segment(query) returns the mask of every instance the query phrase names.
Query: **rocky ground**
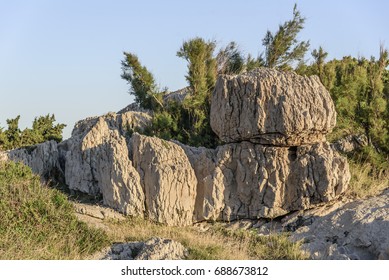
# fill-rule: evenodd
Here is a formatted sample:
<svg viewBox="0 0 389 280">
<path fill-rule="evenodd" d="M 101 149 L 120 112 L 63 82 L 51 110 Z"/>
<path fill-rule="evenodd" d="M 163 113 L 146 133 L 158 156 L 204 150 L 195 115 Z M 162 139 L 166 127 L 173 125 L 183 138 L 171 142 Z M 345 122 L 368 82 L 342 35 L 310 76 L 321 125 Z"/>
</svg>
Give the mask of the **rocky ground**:
<svg viewBox="0 0 389 280">
<path fill-rule="evenodd" d="M 181 244 L 173 240 L 155 237 L 143 242 L 116 243 L 91 256 L 90 259 L 101 260 L 176 260 L 185 259 L 188 253 L 186 248 Z M 73 203 L 77 218 L 93 227 L 109 230 L 104 221 L 108 219 L 119 221 L 123 221 L 127 218 L 124 215 L 107 207 L 90 203 L 74 202 Z"/>
<path fill-rule="evenodd" d="M 389 259 L 389 188 L 379 196 L 367 199 L 351 201 L 345 198 L 308 210 L 297 211 L 278 219 L 271 220 L 265 219 L 253 220 L 245 219 L 223 224 L 228 230 L 248 230 L 253 231 L 260 235 L 276 234 L 282 232 L 289 232 L 291 241 L 302 242 L 301 248 L 308 254 L 310 259 L 349 259 L 353 260 L 360 259 Z M 173 240 L 155 237 L 143 242 L 116 243 L 92 256 L 91 259 L 113 260 L 172 259 L 185 259 L 187 252 L 183 245 Z M 124 220 L 125 216 L 109 208 L 81 203 L 74 203 L 77 216 L 83 221 L 95 227 L 105 228 L 104 219 L 111 219 Z M 206 221 L 192 225 L 201 232 L 209 230 L 212 225 Z"/>
<path fill-rule="evenodd" d="M 170 226 L 190 226 L 194 224 L 210 222 L 224 222 L 228 228 L 241 227 L 254 230 L 259 234 L 270 234 L 281 231 L 291 232 L 291 241 L 304 240 L 303 248 L 314 258 L 369 259 L 388 258 L 388 193 L 366 200 L 350 202 L 340 200 L 347 190 L 351 177 L 347 159 L 337 151 L 349 151 L 364 145 L 365 139 L 356 136 L 343 142 L 331 144 L 326 141 L 326 137 L 336 125 L 336 111 L 330 95 L 317 77 L 300 76 L 294 73 L 262 68 L 239 75 L 223 75 L 219 77 L 211 98 L 210 123 L 213 130 L 224 143 L 214 149 L 199 147 L 190 147 L 176 141 L 169 141 L 140 134 L 152 121 L 152 112 L 141 110 L 131 105 L 118 112 L 90 118 L 77 122 L 70 138 L 60 143 L 49 141 L 35 146 L 0 152 L 0 160 L 22 161 L 43 178 L 50 181 L 58 181 L 71 191 L 102 198 L 102 205 L 75 205 L 79 218 L 98 227 L 105 227 L 103 220 L 107 218 L 121 219 L 114 210 L 128 216 L 148 219 L 154 222 Z M 184 250 L 174 242 L 156 238 L 143 243 L 116 244 L 108 250 L 102 258 L 137 258 L 139 254 L 145 258 L 182 258 Z M 151 247 L 166 248 L 169 253 L 150 253 Z M 188 92 L 174 94 L 179 99 Z"/>
</svg>

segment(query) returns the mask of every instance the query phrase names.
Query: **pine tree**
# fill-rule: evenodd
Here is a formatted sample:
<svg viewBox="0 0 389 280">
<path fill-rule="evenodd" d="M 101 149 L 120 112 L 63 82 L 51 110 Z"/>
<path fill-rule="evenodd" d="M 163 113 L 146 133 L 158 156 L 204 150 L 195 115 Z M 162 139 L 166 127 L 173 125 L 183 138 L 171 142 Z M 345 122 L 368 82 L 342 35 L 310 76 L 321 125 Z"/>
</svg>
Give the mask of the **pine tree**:
<svg viewBox="0 0 389 280">
<path fill-rule="evenodd" d="M 305 54 L 309 47 L 309 41 L 303 41 L 299 42 L 297 38 L 298 33 L 303 29 L 305 20 L 297 9 L 297 5 L 295 5 L 293 11 L 293 19 L 286 22 L 279 26 L 278 31 L 274 34 L 268 30 L 262 41 L 262 43 L 265 48 L 264 58 L 265 66 L 271 68 L 290 69 L 293 62 L 303 60 Z"/>
<path fill-rule="evenodd" d="M 162 92 L 159 91 L 155 81 L 154 77 L 150 71 L 144 66 L 142 66 L 137 56 L 134 54 L 128 52 L 124 52 L 125 59 L 121 61 L 122 67 L 122 73 L 121 77 L 125 80 L 131 85 L 130 94 L 135 95 L 135 102 L 141 107 L 146 109 L 157 110 L 159 106 L 163 106 L 161 100 Z"/>
<path fill-rule="evenodd" d="M 245 66 L 245 60 L 244 56 L 240 50 L 235 42 L 230 42 L 225 48 L 220 50 L 216 57 L 217 63 L 217 71 L 218 75 L 223 74 L 228 74 L 230 75 L 235 74 L 239 74 L 244 70 Z"/>
<path fill-rule="evenodd" d="M 177 56 L 185 59 L 188 63 L 188 73 L 186 76 L 187 81 L 188 81 L 194 95 L 207 95 L 213 89 L 215 85 L 217 72 L 216 71 L 216 59 L 212 56 L 216 46 L 216 42 L 210 41 L 206 42 L 204 39 L 198 37 L 185 42 L 184 42 L 182 46 L 178 52 L 177 51 Z"/>
<path fill-rule="evenodd" d="M 324 76 L 324 71 L 325 59 L 328 55 L 328 53 L 324 51 L 324 50 L 320 45 L 319 49 L 314 49 L 311 54 L 312 54 L 313 58 L 314 58 L 317 69 L 317 72 L 320 79 L 323 84 Z"/>
<path fill-rule="evenodd" d="M 386 120 L 384 118 L 387 104 L 387 100 L 385 100 L 384 91 L 383 75 L 386 68 L 389 64 L 388 55 L 388 51 L 381 45 L 379 59 L 377 60 L 373 57 L 368 61 L 365 60 L 367 75 L 367 86 L 365 87 L 365 91 L 362 91 L 358 99 L 357 116 L 364 129 L 370 146 L 373 142 L 377 142 L 382 145 L 389 132 L 386 129 Z"/>
</svg>

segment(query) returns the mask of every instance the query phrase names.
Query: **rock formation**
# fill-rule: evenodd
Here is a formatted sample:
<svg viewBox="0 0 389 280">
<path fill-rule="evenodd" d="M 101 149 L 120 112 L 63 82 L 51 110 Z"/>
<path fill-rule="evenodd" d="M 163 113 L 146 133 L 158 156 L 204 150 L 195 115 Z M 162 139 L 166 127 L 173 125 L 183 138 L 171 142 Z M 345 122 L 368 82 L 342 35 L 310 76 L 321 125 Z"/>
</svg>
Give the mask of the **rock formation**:
<svg viewBox="0 0 389 280">
<path fill-rule="evenodd" d="M 188 147 L 175 141 L 167 141 L 138 134 L 150 123 L 151 117 L 150 113 L 128 106 L 117 114 L 111 113 L 104 116 L 86 119 L 77 123 L 70 138 L 57 145 L 53 141 L 39 145 L 32 152 L 28 149 L 6 152 L 8 158 L 25 161 L 36 173 L 47 175 L 55 168 L 62 172 L 65 182 L 71 190 L 76 190 L 92 195 L 102 195 L 104 204 L 128 215 L 147 217 L 154 221 L 171 225 L 188 225 L 196 221 L 213 220 L 257 219 L 261 217 L 274 218 L 296 210 L 307 209 L 334 199 L 346 190 L 350 177 L 347 162 L 325 140 L 325 135 L 334 127 L 336 115 L 330 95 L 315 77 L 309 78 L 269 69 L 260 69 L 253 72 L 237 76 L 219 76 L 212 98 L 211 111 L 211 125 L 216 134 L 227 143 L 214 149 Z"/>
<path fill-rule="evenodd" d="M 346 190 L 350 177 L 347 161 L 332 150 L 327 142 L 311 145 L 291 148 L 266 146 L 245 142 L 235 144 L 228 144 L 219 147 L 214 151 L 207 149 L 199 149 L 183 146 L 186 151 L 196 173 L 198 181 L 196 205 L 195 211 L 197 220 L 223 220 L 227 221 L 246 218 L 255 219 L 262 217 L 271 218 L 283 215 L 291 211 L 310 208 L 316 204 L 330 201 Z"/>
<path fill-rule="evenodd" d="M 141 177 L 141 183 L 145 192 L 146 198 L 146 202 L 147 216 L 153 220 L 162 223 L 170 225 L 187 225 L 192 223 L 196 193 L 197 179 L 188 159 L 183 149 L 177 144 L 154 137 L 148 137 L 137 134 L 134 134 L 131 141 L 133 148 L 133 157 L 134 165 Z"/>
<path fill-rule="evenodd" d="M 36 145 L 26 148 L 22 148 L 8 151 L 4 152 L 0 152 L 0 160 L 12 160 L 18 162 L 22 162 L 26 165 L 30 166 L 33 172 L 40 175 L 45 179 L 49 179 L 55 176 L 57 171 L 59 153 L 57 147 L 57 143 L 54 141 L 49 141 L 44 143 Z"/>
<path fill-rule="evenodd" d="M 248 141 L 255 143 L 283 146 L 297 146 L 325 141 L 325 135 L 331 131 L 336 122 L 336 113 L 330 94 L 320 82 L 318 77 L 314 76 L 310 77 L 300 76 L 292 72 L 284 72 L 272 69 L 262 69 L 236 76 L 223 75 L 218 79 L 211 103 L 211 114 L 210 119 L 212 128 L 222 141 L 229 143 L 233 142 Z"/>
<path fill-rule="evenodd" d="M 88 119 L 77 123 L 72 133 L 72 137 L 59 145 L 59 149 L 61 154 L 62 167 L 64 171 L 65 181 L 70 190 L 77 190 L 92 195 L 102 194 L 103 198 L 105 204 L 123 213 L 130 215 L 143 216 L 144 208 L 144 194 L 140 182 L 140 177 L 133 166 L 129 156 L 129 152 L 125 136 L 127 132 L 126 127 L 141 127 L 148 118 L 142 113 L 129 112 L 118 115 L 112 113 L 102 117 Z"/>
</svg>

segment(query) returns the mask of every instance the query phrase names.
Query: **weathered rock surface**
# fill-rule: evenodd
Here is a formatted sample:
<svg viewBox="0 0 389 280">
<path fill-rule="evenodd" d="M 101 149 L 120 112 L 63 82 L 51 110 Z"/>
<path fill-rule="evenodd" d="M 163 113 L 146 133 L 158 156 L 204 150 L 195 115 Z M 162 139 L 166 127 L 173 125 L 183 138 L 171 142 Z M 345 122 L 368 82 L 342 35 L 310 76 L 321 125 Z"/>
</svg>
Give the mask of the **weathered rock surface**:
<svg viewBox="0 0 389 280">
<path fill-rule="evenodd" d="M 104 206 L 96 204 L 90 204 L 75 202 L 73 201 L 72 203 L 74 207 L 76 213 L 86 216 L 102 220 L 108 219 L 120 221 L 125 220 L 125 216 L 116 211 L 115 211 L 111 208 Z"/>
<path fill-rule="evenodd" d="M 338 140 L 332 144 L 332 147 L 336 150 L 343 153 L 347 153 L 359 150 L 364 147 L 368 145 L 368 140 L 366 136 L 367 135 L 362 134 L 360 135 L 349 135 L 345 137 Z"/>
<path fill-rule="evenodd" d="M 188 250 L 180 243 L 169 239 L 155 237 L 150 239 L 145 242 L 141 242 L 119 243 L 113 245 L 108 249 L 92 257 L 92 259 L 113 260 L 182 260 L 186 258 L 188 254 Z"/>
<path fill-rule="evenodd" d="M 215 150 L 201 148 L 197 149 L 181 145 L 185 150 L 196 173 L 198 182 L 195 214 L 196 221 L 207 220 L 223 220 L 227 221 L 246 218 L 255 219 L 262 217 L 272 218 L 283 215 L 291 211 L 309 208 L 334 199 L 346 190 L 350 177 L 349 169 L 346 159 L 338 155 L 326 142 L 313 145 L 289 148 L 265 146 L 248 142 L 243 142 L 238 144 L 228 144 L 219 147 Z"/>
<path fill-rule="evenodd" d="M 177 102 L 178 103 L 182 103 L 186 97 L 187 96 L 191 93 L 191 91 L 190 87 L 186 87 L 179 90 L 172 92 L 166 93 L 168 94 L 163 95 L 163 100 L 165 104 L 167 104 L 171 101 Z"/>
<path fill-rule="evenodd" d="M 58 163 L 58 154 L 57 143 L 54 141 L 50 141 L 26 148 L 22 148 L 3 152 L 0 152 L 0 159 L 5 160 L 12 160 L 18 162 L 22 162 L 30 167 L 34 173 L 38 174 L 44 178 L 48 179 L 57 175 L 58 174 L 53 174 L 59 170 L 57 169 Z"/>
<path fill-rule="evenodd" d="M 292 234 L 291 238 L 293 241 L 304 240 L 302 248 L 308 252 L 312 259 L 389 259 L 389 189 L 381 195 L 364 200 L 350 202 L 333 211 L 321 216 L 311 216 L 312 222 L 305 226 L 300 227 Z"/>
<path fill-rule="evenodd" d="M 145 244 L 144 242 L 131 242 L 127 243 L 119 243 L 115 244 L 99 253 L 95 254 L 92 258 L 93 259 L 108 260 L 134 260 L 134 259 L 139 253 L 141 251 Z"/>
<path fill-rule="evenodd" d="M 346 190 L 350 177 L 347 161 L 336 152 L 325 140 L 325 136 L 335 125 L 336 115 L 330 95 L 316 77 L 303 77 L 291 72 L 282 72 L 270 69 L 261 69 L 238 76 L 221 76 L 218 80 L 211 102 L 211 125 L 216 134 L 228 144 L 212 149 L 188 147 L 180 143 L 139 135 L 151 122 L 151 112 L 139 109 L 136 104 L 129 105 L 118 113 L 113 113 L 80 121 L 76 124 L 71 137 L 59 144 L 49 142 L 30 148 L 11 151 L 0 154 L 0 158 L 25 161 L 36 173 L 50 177 L 54 171 L 61 173 L 70 190 L 80 191 L 93 196 L 102 196 L 104 204 L 127 215 L 146 217 L 157 222 L 170 225 L 189 225 L 196 221 L 213 220 L 231 221 L 244 219 L 275 218 L 296 210 L 307 209 L 333 200 Z M 164 102 L 174 101 L 181 102 L 189 92 L 189 88 L 165 95 Z"/>
<path fill-rule="evenodd" d="M 124 125 L 136 125 L 135 120 L 131 120 L 132 114 L 123 114 L 119 116 L 115 114 L 111 114 L 101 117 L 88 119 L 77 123 L 72 133 L 72 137 L 59 145 L 61 165 L 64 171 L 66 184 L 73 190 L 77 190 L 92 195 L 97 195 L 101 193 L 105 204 L 125 214 L 143 216 L 144 208 L 144 194 L 140 183 L 140 179 L 139 175 L 134 168 L 130 159 L 126 139 L 123 135 L 124 129 Z"/>
<path fill-rule="evenodd" d="M 154 137 L 146 137 L 136 133 L 132 136 L 131 141 L 133 148 L 133 159 L 134 165 L 140 175 L 142 185 L 145 191 L 147 215 L 152 220 L 170 225 L 188 225 L 192 223 L 196 194 L 197 179 L 189 161 L 183 149 L 177 144 Z"/>
<path fill-rule="evenodd" d="M 169 239 L 157 238 L 152 238 L 145 243 L 142 249 L 139 253 L 135 258 L 137 260 L 181 260 L 185 259 L 188 254 L 187 249 L 180 243 Z"/>
<path fill-rule="evenodd" d="M 308 77 L 300 76 L 292 72 L 283 72 L 276 70 L 263 68 L 252 72 L 236 76 L 223 75 L 219 77 L 212 97 L 210 119 L 211 127 L 221 140 L 228 143 L 244 141 L 281 146 L 297 146 L 305 144 L 311 144 L 325 141 L 325 135 L 331 131 L 336 122 L 336 114 L 333 102 L 329 93 L 316 76 Z"/>
</svg>

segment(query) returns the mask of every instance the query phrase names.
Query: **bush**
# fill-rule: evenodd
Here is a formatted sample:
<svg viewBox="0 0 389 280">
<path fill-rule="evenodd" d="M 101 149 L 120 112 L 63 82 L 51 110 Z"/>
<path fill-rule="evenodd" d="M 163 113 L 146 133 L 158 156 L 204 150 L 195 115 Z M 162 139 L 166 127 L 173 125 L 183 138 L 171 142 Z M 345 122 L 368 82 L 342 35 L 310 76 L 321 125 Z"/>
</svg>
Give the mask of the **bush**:
<svg viewBox="0 0 389 280">
<path fill-rule="evenodd" d="M 53 140 L 57 142 L 62 142 L 62 132 L 66 124 L 58 124 L 54 125 L 55 119 L 55 115 L 48 115 L 35 118 L 32 125 L 32 128 L 27 128 L 22 131 L 19 129 L 19 125 L 20 115 L 13 119 L 7 119 L 8 126 L 7 130 L 0 129 L 0 150 L 7 150 L 22 147 L 35 145 L 47 141 Z"/>
</svg>

